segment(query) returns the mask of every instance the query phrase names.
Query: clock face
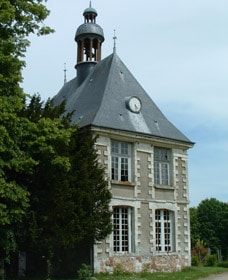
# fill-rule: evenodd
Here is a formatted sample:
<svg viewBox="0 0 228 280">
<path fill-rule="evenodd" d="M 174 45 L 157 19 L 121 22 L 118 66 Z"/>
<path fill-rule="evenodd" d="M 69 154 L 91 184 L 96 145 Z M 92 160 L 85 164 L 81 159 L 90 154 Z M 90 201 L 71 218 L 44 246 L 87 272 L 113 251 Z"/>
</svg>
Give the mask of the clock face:
<svg viewBox="0 0 228 280">
<path fill-rule="evenodd" d="M 135 113 L 139 113 L 141 109 L 141 102 L 139 98 L 135 97 L 131 97 L 128 101 L 128 105 L 130 110 Z"/>
</svg>

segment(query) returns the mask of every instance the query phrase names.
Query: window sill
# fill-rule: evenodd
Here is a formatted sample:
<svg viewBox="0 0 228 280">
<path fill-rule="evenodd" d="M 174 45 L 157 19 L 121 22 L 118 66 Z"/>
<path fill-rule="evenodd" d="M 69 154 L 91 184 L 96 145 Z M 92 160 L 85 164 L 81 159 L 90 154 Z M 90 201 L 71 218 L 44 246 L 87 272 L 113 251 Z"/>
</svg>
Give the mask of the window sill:
<svg viewBox="0 0 228 280">
<path fill-rule="evenodd" d="M 162 251 L 158 252 L 160 251 L 155 251 L 152 253 L 154 256 L 158 256 L 171 255 L 176 255 L 177 253 L 178 252 L 172 251 Z"/>
<path fill-rule="evenodd" d="M 115 257 L 120 256 L 118 257 L 125 256 L 134 256 L 134 254 L 136 253 L 127 251 L 119 252 L 112 251 L 111 254 L 113 256 L 117 256 Z"/>
<path fill-rule="evenodd" d="M 176 189 L 172 186 L 162 185 L 154 185 L 155 188 L 160 189 L 174 190 Z"/>
<path fill-rule="evenodd" d="M 112 180 L 111 183 L 115 185 L 119 185 L 126 186 L 134 187 L 136 185 L 132 183 L 133 182 L 125 181 L 116 181 Z"/>
</svg>

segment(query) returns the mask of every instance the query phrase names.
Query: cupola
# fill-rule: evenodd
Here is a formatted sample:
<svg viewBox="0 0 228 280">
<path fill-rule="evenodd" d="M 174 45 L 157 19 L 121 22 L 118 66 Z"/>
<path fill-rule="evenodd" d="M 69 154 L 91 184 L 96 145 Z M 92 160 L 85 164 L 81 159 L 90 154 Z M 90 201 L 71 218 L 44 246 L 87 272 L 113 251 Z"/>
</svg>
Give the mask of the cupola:
<svg viewBox="0 0 228 280">
<path fill-rule="evenodd" d="M 79 84 L 81 84 L 94 66 L 101 60 L 101 48 L 104 38 L 103 30 L 96 22 L 97 12 L 92 6 L 90 0 L 90 4 L 89 8 L 85 9 L 83 13 L 84 19 L 84 23 L 78 27 L 75 37 L 75 41 L 77 42 L 77 65 L 76 63 L 77 75 Z"/>
</svg>

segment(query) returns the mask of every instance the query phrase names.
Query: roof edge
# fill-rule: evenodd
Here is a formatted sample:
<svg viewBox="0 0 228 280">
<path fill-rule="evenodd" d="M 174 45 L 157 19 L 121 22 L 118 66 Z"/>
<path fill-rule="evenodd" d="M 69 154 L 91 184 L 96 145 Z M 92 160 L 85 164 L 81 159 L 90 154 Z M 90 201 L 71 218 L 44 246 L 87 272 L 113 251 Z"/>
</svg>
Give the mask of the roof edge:
<svg viewBox="0 0 228 280">
<path fill-rule="evenodd" d="M 79 129 L 89 129 L 93 131 L 99 131 L 103 133 L 107 134 L 107 131 L 109 131 L 109 135 L 114 134 L 119 136 L 121 131 L 124 134 L 132 135 L 138 139 L 136 140 L 144 138 L 145 139 L 152 139 L 159 140 L 159 142 L 163 142 L 164 143 L 168 141 L 174 143 L 181 145 L 179 144 L 181 144 L 186 147 L 191 148 L 195 145 L 195 142 L 179 140 L 178 139 L 161 137 L 149 134 L 142 133 L 138 132 L 138 133 L 126 130 L 122 130 L 111 128 L 113 129 L 111 129 L 107 127 L 102 127 L 94 125 L 90 125 Z"/>
</svg>

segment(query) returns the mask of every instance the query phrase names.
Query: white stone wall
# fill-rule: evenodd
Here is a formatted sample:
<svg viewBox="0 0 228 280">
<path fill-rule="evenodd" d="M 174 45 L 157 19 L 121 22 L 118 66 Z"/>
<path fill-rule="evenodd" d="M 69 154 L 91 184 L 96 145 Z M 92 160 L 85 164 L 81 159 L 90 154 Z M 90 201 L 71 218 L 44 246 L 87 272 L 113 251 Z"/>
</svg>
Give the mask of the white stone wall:
<svg viewBox="0 0 228 280">
<path fill-rule="evenodd" d="M 95 272 L 112 272 L 118 270 L 137 272 L 146 271 L 175 271 L 191 264 L 190 255 L 189 197 L 188 190 L 187 147 L 177 145 L 177 143 L 165 142 L 159 143 L 157 139 L 138 139 L 127 134 L 124 135 L 116 133 L 109 132 L 109 135 L 101 134 L 97 140 L 96 147 L 100 163 L 106 167 L 106 177 L 109 183 L 110 190 L 114 194 L 110 206 L 123 205 L 134 208 L 134 252 L 130 253 L 114 253 L 112 247 L 112 234 L 103 242 L 95 245 L 94 252 L 94 264 Z M 110 152 L 111 138 L 122 141 L 131 142 L 133 147 L 132 156 L 132 184 L 117 185 L 113 185 L 111 181 L 111 150 Z M 174 212 L 174 240 L 174 251 L 167 253 L 156 252 L 155 245 L 155 223 L 154 218 L 156 209 L 167 209 Z M 171 171 L 171 186 L 165 187 L 155 186 L 154 182 L 153 165 L 154 160 L 153 155 L 154 146 L 160 146 L 169 148 L 172 154 Z"/>
</svg>

